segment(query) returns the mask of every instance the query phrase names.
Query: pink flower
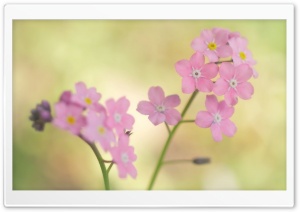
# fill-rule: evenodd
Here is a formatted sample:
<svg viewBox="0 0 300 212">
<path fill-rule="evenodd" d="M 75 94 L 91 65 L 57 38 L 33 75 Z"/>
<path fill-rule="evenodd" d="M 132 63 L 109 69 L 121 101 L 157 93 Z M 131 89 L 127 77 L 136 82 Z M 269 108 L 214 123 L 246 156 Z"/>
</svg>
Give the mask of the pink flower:
<svg viewBox="0 0 300 212">
<path fill-rule="evenodd" d="M 106 126 L 106 115 L 105 113 L 101 113 L 99 114 L 92 110 L 89 110 L 87 116 L 87 126 L 83 129 L 82 134 L 84 138 L 90 142 L 94 142 L 98 141 L 104 150 L 104 151 L 108 151 L 111 147 L 111 143 L 115 143 L 115 138 L 114 134 L 111 129 L 107 124 Z"/>
<path fill-rule="evenodd" d="M 131 130 L 134 123 L 134 117 L 128 114 L 127 113 L 130 103 L 128 99 L 125 98 L 127 97 L 123 97 L 121 98 L 115 102 L 113 99 L 109 99 L 106 103 L 108 113 L 108 117 L 107 121 L 108 125 L 112 128 L 115 128 L 118 133 L 124 132 L 124 129 Z"/>
<path fill-rule="evenodd" d="M 248 82 L 246 81 L 251 78 L 252 74 L 252 69 L 246 64 L 242 64 L 236 67 L 235 67 L 230 63 L 225 62 L 227 63 L 222 63 L 220 67 L 220 77 L 216 82 L 213 91 L 216 95 L 224 95 L 225 93 L 225 100 L 228 105 L 233 105 L 237 104 L 238 100 L 237 96 L 238 97 L 239 97 L 246 100 L 246 99 L 250 99 L 254 92 L 254 89 L 252 85 Z"/>
<path fill-rule="evenodd" d="M 213 28 L 212 30 L 215 34 L 221 31 L 223 31 L 223 33 L 227 33 L 228 37 L 228 40 L 232 39 L 230 38 L 240 37 L 240 33 L 238 32 L 231 32 L 227 29 L 219 28 Z"/>
<path fill-rule="evenodd" d="M 74 105 L 68 105 L 63 102 L 60 102 L 55 105 L 56 116 L 54 120 L 53 119 L 53 124 L 60 128 L 67 130 L 76 135 L 80 135 L 79 134 L 81 130 L 86 124 L 86 120 L 84 116 L 82 114 L 83 109 Z"/>
<path fill-rule="evenodd" d="M 73 95 L 71 91 L 64 91 L 61 95 L 59 101 L 59 102 L 63 102 L 68 105 L 72 105 L 71 104 L 79 107 L 84 108 L 83 106 L 77 103 L 72 101 L 72 97 Z"/>
<path fill-rule="evenodd" d="M 132 178 L 136 178 L 137 174 L 137 171 L 133 164 L 134 160 L 135 162 L 137 158 L 134 152 L 134 148 L 131 146 L 129 146 L 129 136 L 125 134 L 124 134 L 120 136 L 117 146 L 112 148 L 110 151 L 111 154 L 114 162 L 117 166 L 120 178 L 124 178 L 129 174 Z"/>
<path fill-rule="evenodd" d="M 149 120 L 155 125 L 157 125 L 163 122 L 165 122 L 169 124 L 170 125 L 175 125 L 180 121 L 181 117 L 180 113 L 175 109 L 173 108 L 180 104 L 180 99 L 178 95 L 172 95 L 165 97 L 164 91 L 163 91 L 161 87 L 157 86 L 158 87 L 151 87 L 149 90 L 148 95 L 150 102 L 148 101 L 140 101 L 137 107 L 137 111 L 144 115 L 149 115 Z"/>
<path fill-rule="evenodd" d="M 96 104 L 97 104 L 101 97 L 101 94 L 96 92 L 96 88 L 92 87 L 92 88 L 87 89 L 85 84 L 82 82 L 78 82 L 75 86 L 76 90 L 76 94 L 73 95 L 71 100 L 76 103 L 86 108 L 94 109 L 95 105 Z"/>
<path fill-rule="evenodd" d="M 179 61 L 175 64 L 175 68 L 177 72 L 181 77 L 182 75 L 182 92 L 185 93 L 190 93 L 194 92 L 196 88 L 200 91 L 203 92 L 211 92 L 213 88 L 213 82 L 210 80 L 213 78 L 218 74 L 218 67 L 217 65 L 213 63 L 205 64 L 204 65 L 205 61 L 203 54 L 202 54 L 198 52 L 191 56 L 190 60 L 183 60 Z"/>
<path fill-rule="evenodd" d="M 203 30 L 200 37 L 198 37 L 193 40 L 191 45 L 194 50 L 202 53 L 208 57 L 210 62 L 217 62 L 220 56 L 221 57 L 227 57 L 231 55 L 232 53 L 231 47 L 227 45 L 228 39 L 228 32 L 225 31 L 227 30 Z"/>
<path fill-rule="evenodd" d="M 231 47 L 233 52 L 232 57 L 234 65 L 237 66 L 241 64 L 247 64 L 250 66 L 252 66 L 256 64 L 256 61 L 252 58 L 252 54 L 251 53 L 247 48 L 248 41 L 244 38 L 238 37 L 239 38 L 234 38 L 229 40 L 229 44 Z M 253 74 L 254 78 L 256 78 L 258 77 L 258 73 L 253 69 Z"/>
<path fill-rule="evenodd" d="M 195 121 L 198 126 L 204 128 L 208 128 L 210 127 L 213 137 L 214 141 L 221 141 L 222 139 L 222 133 L 226 135 L 227 136 L 231 137 L 235 134 L 237 129 L 234 123 L 229 120 L 229 118 L 233 115 L 234 111 L 234 107 L 230 107 L 224 102 L 226 101 L 222 101 L 218 103 L 217 99 L 215 95 L 210 95 L 206 97 L 206 101 L 205 103 L 207 111 L 202 111 L 198 112 L 197 116 Z"/>
</svg>

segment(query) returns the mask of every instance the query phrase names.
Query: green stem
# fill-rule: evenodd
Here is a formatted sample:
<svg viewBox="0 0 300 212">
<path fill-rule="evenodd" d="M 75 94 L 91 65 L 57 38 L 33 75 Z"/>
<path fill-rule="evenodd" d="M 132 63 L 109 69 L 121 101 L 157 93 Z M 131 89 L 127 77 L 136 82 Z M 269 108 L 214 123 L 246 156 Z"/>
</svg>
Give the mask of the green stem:
<svg viewBox="0 0 300 212">
<path fill-rule="evenodd" d="M 111 163 L 108 168 L 107 170 L 107 174 L 109 174 L 110 171 L 114 163 L 115 162 L 111 162 Z"/>
<path fill-rule="evenodd" d="M 167 129 L 168 130 L 168 134 L 172 133 L 171 132 L 170 128 L 166 122 L 164 122 Z"/>
<path fill-rule="evenodd" d="M 114 161 L 108 160 L 103 159 L 103 162 L 106 163 L 112 163 Z"/>
<path fill-rule="evenodd" d="M 192 163 L 192 160 L 190 159 L 181 159 L 179 160 L 174 160 L 164 161 L 163 164 L 166 165 L 170 164 L 183 163 L 187 162 Z"/>
<path fill-rule="evenodd" d="M 184 123 L 192 123 L 196 121 L 194 120 L 182 120 L 179 122 Z"/>
<path fill-rule="evenodd" d="M 148 187 L 148 190 L 152 190 L 154 184 L 161 167 L 163 164 L 163 160 L 165 156 L 167 150 L 169 146 L 170 142 L 174 135 L 181 123 L 182 122 L 178 122 L 170 132 L 166 142 L 161 153 L 158 161 L 154 172 L 151 179 L 150 183 Z M 195 91 L 191 96 L 184 109 L 181 115 L 182 119 L 183 119 L 185 115 L 191 104 L 196 96 L 198 92 L 199 91 Z"/>
<path fill-rule="evenodd" d="M 105 190 L 110 190 L 109 183 L 108 173 L 105 166 L 103 159 L 95 144 L 93 143 L 91 144 L 89 144 L 97 158 L 101 169 L 102 171 L 103 178 L 104 180 Z"/>
<path fill-rule="evenodd" d="M 182 120 L 183 119 L 185 115 L 191 104 L 196 96 L 198 92 L 197 90 L 195 91 L 194 92 L 190 98 L 181 115 Z"/>
<path fill-rule="evenodd" d="M 233 59 L 226 61 L 220 61 L 214 63 L 216 64 L 220 64 L 224 62 L 233 62 Z"/>
</svg>

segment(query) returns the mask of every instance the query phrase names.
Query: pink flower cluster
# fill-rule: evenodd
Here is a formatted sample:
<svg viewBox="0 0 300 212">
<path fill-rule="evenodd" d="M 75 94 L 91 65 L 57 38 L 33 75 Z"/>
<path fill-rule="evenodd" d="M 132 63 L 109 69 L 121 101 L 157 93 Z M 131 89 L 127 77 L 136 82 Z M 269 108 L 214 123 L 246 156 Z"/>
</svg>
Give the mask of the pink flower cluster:
<svg viewBox="0 0 300 212">
<path fill-rule="evenodd" d="M 207 95 L 205 104 L 207 111 L 201 111 L 197 114 L 195 122 L 199 127 L 207 128 L 211 128 L 214 140 L 217 141 L 222 141 L 222 134 L 229 136 L 233 136 L 237 130 L 235 124 L 228 119 L 234 114 L 234 107 L 238 102 L 238 98 L 246 100 L 251 98 L 254 92 L 254 88 L 248 80 L 252 77 L 257 78 L 259 74 L 252 68 L 256 63 L 247 47 L 247 40 L 241 36 L 236 32 L 231 32 L 226 29 L 216 28 L 209 30 L 203 30 L 200 36 L 196 38 L 192 41 L 191 46 L 196 52 L 187 60 L 180 60 L 174 65 L 177 72 L 182 78 L 182 93 L 190 94 L 196 91 L 207 93 L 213 92 L 215 95 Z M 165 97 L 163 90 L 159 87 L 151 87 L 148 93 L 149 101 L 142 101 L 138 104 L 137 111 L 144 115 L 148 115 L 149 120 L 155 125 L 165 122 L 170 125 L 176 125 L 181 119 L 180 113 L 174 108 L 180 104 L 180 100 L 178 95 L 173 95 Z M 220 96 L 224 96 L 224 100 L 218 102 L 216 95 Z"/>
<path fill-rule="evenodd" d="M 215 28 L 211 30 L 202 30 L 200 37 L 195 38 L 190 45 L 196 51 L 189 60 L 183 60 L 179 61 L 174 65 L 177 72 L 182 78 L 182 92 L 190 94 L 196 90 L 207 93 L 213 92 L 215 95 L 207 95 L 205 104 L 207 111 L 200 111 L 197 115 L 195 122 L 200 127 L 206 128 L 210 127 L 214 140 L 217 141 L 222 141 L 222 133 L 228 136 L 233 136 L 236 131 L 236 126 L 229 119 L 233 114 L 234 110 L 233 106 L 238 103 L 238 98 L 246 100 L 251 98 L 254 92 L 253 85 L 247 81 L 252 77 L 257 78 L 259 74 L 252 68 L 256 63 L 247 47 L 247 40 L 241 36 L 236 32 L 231 32 L 227 29 Z M 220 96 L 224 95 L 224 101 L 218 102 L 216 95 Z M 205 56 L 209 62 L 205 64 Z"/>
<path fill-rule="evenodd" d="M 130 103 L 126 97 L 122 97 L 117 100 L 110 99 L 106 101 L 106 107 L 99 103 L 101 96 L 101 94 L 96 91 L 96 88 L 87 88 L 83 82 L 79 82 L 75 84 L 76 91 L 75 95 L 70 91 L 63 92 L 58 103 L 55 104 L 55 109 L 56 115 L 53 121 L 53 124 L 60 128 L 68 131 L 75 135 L 82 137 L 86 141 L 90 143 L 98 142 L 104 151 L 110 152 L 114 163 L 116 164 L 119 172 L 119 177 L 124 178 L 129 174 L 129 175 L 134 178 L 138 175 L 133 163 L 136 159 L 133 146 L 129 146 L 129 136 L 126 130 L 131 130 L 135 121 L 133 116 L 127 113 Z"/>
</svg>

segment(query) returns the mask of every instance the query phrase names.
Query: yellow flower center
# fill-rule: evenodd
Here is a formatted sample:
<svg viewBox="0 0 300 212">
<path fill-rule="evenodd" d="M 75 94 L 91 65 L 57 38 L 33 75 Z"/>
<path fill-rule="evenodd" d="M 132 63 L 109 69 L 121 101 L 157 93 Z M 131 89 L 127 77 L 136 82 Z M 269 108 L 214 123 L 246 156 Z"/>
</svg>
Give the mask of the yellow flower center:
<svg viewBox="0 0 300 212">
<path fill-rule="evenodd" d="M 99 127 L 99 129 L 98 130 L 101 135 L 105 134 L 105 128 L 103 127 Z"/>
<path fill-rule="evenodd" d="M 217 47 L 216 43 L 212 42 L 208 43 L 208 48 L 211 50 L 215 50 Z"/>
<path fill-rule="evenodd" d="M 92 100 L 89 98 L 85 98 L 85 100 L 86 104 L 91 105 L 92 104 Z"/>
<path fill-rule="evenodd" d="M 66 120 L 68 123 L 68 124 L 72 125 L 75 124 L 76 120 L 73 116 L 68 116 Z"/>
<path fill-rule="evenodd" d="M 246 58 L 246 54 L 244 52 L 240 52 L 239 55 L 242 60 L 245 60 Z"/>
</svg>

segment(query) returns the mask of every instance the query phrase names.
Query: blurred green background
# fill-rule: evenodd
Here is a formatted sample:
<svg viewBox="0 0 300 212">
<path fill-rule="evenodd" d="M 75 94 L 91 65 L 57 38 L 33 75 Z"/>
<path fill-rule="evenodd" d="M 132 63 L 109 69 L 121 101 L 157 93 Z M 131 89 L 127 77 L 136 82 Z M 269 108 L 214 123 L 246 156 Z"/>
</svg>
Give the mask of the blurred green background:
<svg viewBox="0 0 300 212">
<path fill-rule="evenodd" d="M 183 103 L 177 109 L 182 110 L 189 97 L 181 92 L 181 77 L 175 72 L 174 65 L 178 60 L 187 59 L 193 54 L 190 44 L 193 39 L 199 35 L 201 30 L 216 27 L 227 28 L 232 31 L 237 31 L 249 41 L 249 48 L 258 63 L 255 67 L 259 74 L 259 79 L 250 79 L 256 91 L 251 100 L 240 100 L 236 107 L 236 111 L 232 118 L 238 128 L 236 135 L 232 138 L 224 137 L 223 141 L 218 143 L 213 141 L 210 130 L 201 128 L 191 123 L 182 125 L 177 132 L 166 155 L 166 159 L 187 159 L 200 156 L 212 158 L 210 164 L 201 166 L 185 163 L 163 166 L 153 189 L 170 190 L 199 190 L 203 189 L 234 190 L 286 190 L 286 32 L 286 21 L 271 20 L 211 21 L 207 20 L 169 21 L 154 20 L 142 21 L 109 20 L 93 21 L 13 21 L 13 190 L 62 190 L 71 189 L 82 190 L 103 189 L 102 175 L 96 159 L 88 145 L 76 137 L 51 125 L 47 125 L 44 133 L 36 132 L 28 119 L 31 109 L 43 99 L 49 100 L 52 105 L 57 101 L 63 90 L 74 90 L 74 84 L 79 81 L 84 81 L 88 87 L 94 86 L 102 95 L 101 104 L 109 98 L 118 98 L 125 95 L 131 102 L 129 111 L 136 119 L 130 142 L 135 148 L 138 159 L 135 164 L 138 171 L 137 179 L 118 179 L 116 167 L 110 172 L 111 189 L 141 190 L 146 189 L 162 148 L 167 137 L 167 132 L 163 124 L 155 127 L 148 121 L 147 117 L 136 112 L 136 105 L 141 100 L 147 100 L 147 93 L 150 86 L 161 86 L 167 95 L 179 94 Z M 194 119 L 199 110 L 204 110 L 205 94 L 199 93 L 187 114 L 186 119 Z M 109 154 L 104 156 L 109 160 Z"/>
</svg>

